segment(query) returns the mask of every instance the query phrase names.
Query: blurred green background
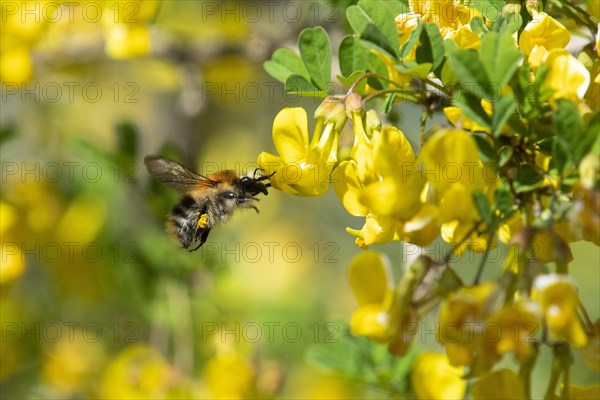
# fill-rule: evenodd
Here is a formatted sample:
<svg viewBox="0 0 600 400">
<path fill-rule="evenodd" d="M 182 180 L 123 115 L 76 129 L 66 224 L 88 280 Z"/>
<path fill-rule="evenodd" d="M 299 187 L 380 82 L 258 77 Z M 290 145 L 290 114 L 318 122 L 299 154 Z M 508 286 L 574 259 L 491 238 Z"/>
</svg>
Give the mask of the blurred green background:
<svg viewBox="0 0 600 400">
<path fill-rule="evenodd" d="M 322 198 L 296 198 L 274 190 L 259 203 L 260 213 L 240 212 L 228 224 L 214 229 L 204 247 L 193 253 L 183 251 L 164 233 L 164 219 L 179 197 L 150 179 L 142 163 L 143 155 L 161 152 L 204 174 L 227 168 L 242 172 L 254 170 L 257 155 L 263 150 L 272 151 L 271 124 L 278 111 L 286 106 L 303 106 L 310 116 L 320 101 L 290 96 L 261 67 L 277 47 L 295 47 L 298 33 L 307 26 L 322 25 L 337 42 L 347 32 L 343 9 L 352 2 L 302 1 L 246 1 L 78 2 L 58 12 L 52 2 L 2 2 L 2 91 L 1 132 L 2 188 L 0 200 L 2 340 L 0 358 L 1 398 L 239 398 L 256 397 L 337 398 L 386 396 L 386 391 L 368 384 L 354 383 L 323 368 L 322 354 L 335 358 L 344 348 L 339 343 L 355 305 L 345 279 L 348 261 L 360 251 L 344 227 L 360 227 L 363 222 L 347 215 L 332 191 Z M 573 245 L 575 258 L 571 270 L 581 285 L 584 303 L 592 317 L 599 315 L 598 248 L 587 243 Z M 418 132 L 415 108 L 398 105 L 392 117 L 414 144 Z M 397 278 L 402 270 L 401 246 L 397 243 L 380 247 L 390 255 Z M 573 373 L 574 384 L 592 384 L 598 377 L 584 368 Z M 542 359 L 535 372 L 541 392 L 549 373 Z M 441 348 L 430 333 L 425 344 L 417 338 L 417 347 Z M 464 260 L 464 276 L 471 277 L 478 262 Z M 393 371 L 393 361 L 382 356 L 382 371 Z M 501 267 L 499 263 L 487 269 L 488 279 L 496 276 Z M 349 129 L 341 138 L 342 144 L 351 145 L 352 133 Z M 314 345 L 329 347 L 315 356 Z"/>
</svg>

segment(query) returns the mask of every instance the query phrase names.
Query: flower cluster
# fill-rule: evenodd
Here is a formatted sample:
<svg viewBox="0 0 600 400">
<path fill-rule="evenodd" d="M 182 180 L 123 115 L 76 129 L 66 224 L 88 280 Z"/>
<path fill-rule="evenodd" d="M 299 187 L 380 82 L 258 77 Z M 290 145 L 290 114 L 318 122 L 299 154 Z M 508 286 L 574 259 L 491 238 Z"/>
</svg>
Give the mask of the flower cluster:
<svg viewBox="0 0 600 400">
<path fill-rule="evenodd" d="M 310 146 L 306 135 L 288 135 L 294 124 L 282 126 L 278 115 L 273 132 L 275 145 L 282 156 L 274 162 L 278 177 L 273 185 L 290 194 L 321 195 L 327 190 L 326 178 L 289 181 L 283 173 L 285 163 L 299 162 L 308 172 L 327 161 L 336 165 L 324 168 L 342 205 L 351 215 L 366 219 L 361 229 L 346 228 L 361 249 L 397 240 L 424 248 L 437 239 L 445 240 L 451 250 L 435 259 L 421 256 L 409 266 L 396 286 L 387 257 L 369 250 L 356 256 L 349 266 L 349 282 L 358 306 L 351 319 L 351 333 L 387 344 L 391 354 L 405 355 L 423 315 L 439 304 L 437 336 L 447 355 L 424 354 L 413 366 L 413 392 L 421 398 L 461 397 L 466 389 L 460 374 L 480 380 L 471 388 L 474 398 L 518 398 L 531 396 L 531 372 L 542 344 L 552 349 L 554 360 L 546 396 L 553 397 L 562 376 L 562 396 L 586 391 L 569 384 L 570 348 L 580 349 L 597 362 L 597 332 L 583 305 L 576 282 L 569 274 L 569 264 L 576 258 L 568 244 L 582 239 L 599 245 L 600 197 L 600 166 L 597 136 L 600 124 L 598 18 L 581 14 L 581 9 L 566 6 L 562 21 L 543 10 L 542 2 L 510 3 L 493 16 L 486 7 L 471 2 L 444 1 L 409 1 L 403 12 L 393 16 L 397 32 L 390 34 L 390 16 L 362 1 L 347 13 L 356 36 L 346 38 L 340 49 L 340 64 L 349 92 L 336 98 L 336 117 L 344 110 L 353 128 L 354 142 L 350 150 L 318 147 L 316 143 L 335 145 L 336 141 L 314 136 Z M 395 103 L 409 101 L 424 105 L 418 143 L 412 145 L 400 129 L 381 120 L 377 110 L 387 113 Z M 566 21 L 571 18 L 584 23 L 597 36 L 579 55 L 565 49 L 571 38 Z M 463 283 L 453 269 L 452 256 L 462 256 L 467 251 L 483 253 L 472 284 Z M 500 247 L 503 254 L 504 272 L 496 279 L 481 283 L 490 250 Z M 510 352 L 521 368 L 518 377 L 512 370 L 492 370 Z M 447 122 L 426 130 L 428 118 L 442 108 Z M 423 88 L 435 88 L 447 104 L 436 108 Z M 342 130 L 339 124 L 332 128 L 336 135 Z M 263 166 L 268 158 L 263 154 L 259 160 Z M 302 57 L 308 69 L 311 61 Z"/>
</svg>

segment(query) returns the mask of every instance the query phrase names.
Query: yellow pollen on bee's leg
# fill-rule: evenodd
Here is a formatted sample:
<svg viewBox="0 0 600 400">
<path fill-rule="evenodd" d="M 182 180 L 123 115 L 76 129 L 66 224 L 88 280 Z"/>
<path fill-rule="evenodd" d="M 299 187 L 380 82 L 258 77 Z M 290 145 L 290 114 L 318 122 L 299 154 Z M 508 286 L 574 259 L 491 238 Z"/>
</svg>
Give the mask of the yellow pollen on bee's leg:
<svg viewBox="0 0 600 400">
<path fill-rule="evenodd" d="M 197 224 L 199 228 L 204 228 L 207 226 L 208 222 L 208 214 L 201 214 L 199 218 Z"/>
</svg>

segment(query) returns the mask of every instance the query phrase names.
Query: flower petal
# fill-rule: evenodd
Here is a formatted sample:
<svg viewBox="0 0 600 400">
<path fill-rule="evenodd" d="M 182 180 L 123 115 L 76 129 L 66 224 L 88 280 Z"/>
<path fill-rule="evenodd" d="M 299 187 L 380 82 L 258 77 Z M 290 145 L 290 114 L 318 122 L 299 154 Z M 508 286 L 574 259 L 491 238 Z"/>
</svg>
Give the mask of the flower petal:
<svg viewBox="0 0 600 400">
<path fill-rule="evenodd" d="M 424 352 L 415 360 L 411 375 L 411 382 L 417 398 L 422 399 L 459 399 L 463 398 L 467 384 L 466 380 L 462 379 L 463 369 L 451 366 L 446 355 L 430 352 Z"/>
<path fill-rule="evenodd" d="M 554 48 L 563 48 L 570 42 L 570 34 L 566 27 L 556 20 L 544 12 L 538 12 L 533 18 L 525 27 L 519 38 L 519 46 L 526 55 L 530 54 L 536 45 L 545 47 L 548 51 Z"/>
<path fill-rule="evenodd" d="M 332 177 L 332 181 L 335 192 L 345 208 L 351 215 L 358 216 L 366 216 L 368 213 L 368 208 L 361 204 L 359 200 L 359 197 L 364 188 L 359 179 L 357 173 L 357 164 L 353 161 L 342 161 L 334 171 Z"/>
<path fill-rule="evenodd" d="M 356 256 L 351 263 L 349 269 L 348 276 L 351 289 L 359 305 L 361 306 L 374 303 L 383 303 L 387 292 L 391 291 L 393 285 L 392 280 L 391 269 L 387 257 L 376 252 L 370 251 L 366 251 Z"/>
<path fill-rule="evenodd" d="M 281 110 L 275 118 L 273 125 L 273 129 L 272 134 L 275 147 L 283 160 L 287 163 L 297 162 L 306 157 L 309 142 L 308 139 L 307 115 L 305 110 L 299 106 L 294 108 L 285 108 Z"/>
</svg>

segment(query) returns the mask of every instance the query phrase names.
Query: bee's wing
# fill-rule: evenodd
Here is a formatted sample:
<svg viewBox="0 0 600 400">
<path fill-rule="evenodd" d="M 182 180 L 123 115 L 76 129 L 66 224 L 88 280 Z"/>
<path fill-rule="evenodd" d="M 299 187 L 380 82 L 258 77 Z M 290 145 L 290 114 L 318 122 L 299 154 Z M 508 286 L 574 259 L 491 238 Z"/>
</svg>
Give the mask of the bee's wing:
<svg viewBox="0 0 600 400">
<path fill-rule="evenodd" d="M 181 165 L 175 162 L 159 156 L 152 155 L 144 157 L 144 162 L 150 174 L 160 182 L 171 188 L 181 192 L 189 192 L 205 186 L 210 186 L 215 183 L 208 178 L 196 173 Z"/>
</svg>

